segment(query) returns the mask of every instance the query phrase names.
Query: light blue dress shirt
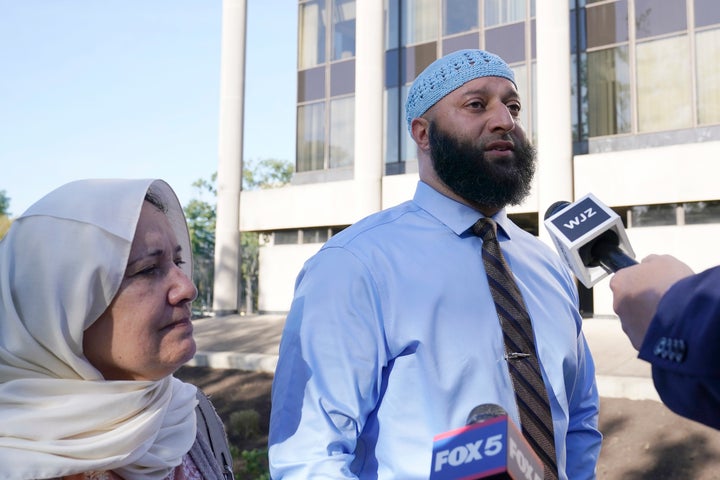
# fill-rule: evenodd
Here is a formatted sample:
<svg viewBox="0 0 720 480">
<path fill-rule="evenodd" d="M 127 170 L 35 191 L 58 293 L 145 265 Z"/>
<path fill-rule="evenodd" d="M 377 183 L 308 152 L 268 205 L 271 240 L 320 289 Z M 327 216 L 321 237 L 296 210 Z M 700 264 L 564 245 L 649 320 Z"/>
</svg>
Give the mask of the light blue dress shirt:
<svg viewBox="0 0 720 480">
<path fill-rule="evenodd" d="M 272 479 L 427 479 L 430 475 L 434 435 L 465 425 L 468 414 L 478 404 L 491 403 L 504 407 L 518 426 L 520 421 L 504 353 L 503 337 L 481 258 L 481 240 L 469 229 L 482 215 L 419 182 L 414 199 L 363 219 L 330 239 L 304 266 L 297 279 L 294 299 L 285 325 L 273 387 L 269 446 Z M 539 357 L 551 402 L 560 479 L 593 479 L 602 437 L 597 429 L 598 399 L 592 358 L 583 335 L 574 280 L 552 249 L 510 221 L 504 210 L 495 215 L 501 247 L 522 292 L 534 326 Z"/>
</svg>

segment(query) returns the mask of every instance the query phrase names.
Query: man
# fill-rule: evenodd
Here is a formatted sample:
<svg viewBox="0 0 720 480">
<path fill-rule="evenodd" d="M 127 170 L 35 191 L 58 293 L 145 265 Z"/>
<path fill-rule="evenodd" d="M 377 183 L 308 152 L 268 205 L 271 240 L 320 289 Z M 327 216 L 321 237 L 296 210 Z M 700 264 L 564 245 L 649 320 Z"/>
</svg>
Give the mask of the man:
<svg viewBox="0 0 720 480">
<path fill-rule="evenodd" d="M 519 121 L 521 105 L 511 69 L 499 57 L 480 50 L 462 50 L 437 60 L 418 76 L 409 91 L 406 112 L 409 131 L 417 144 L 420 180 L 413 200 L 370 216 L 333 237 L 303 268 L 297 279 L 294 300 L 286 322 L 274 382 L 269 445 L 271 474 L 275 479 L 338 478 L 424 480 L 430 476 L 434 435 L 465 425 L 468 413 L 477 405 L 489 403 L 503 406 L 517 425 L 521 424 L 499 320 L 482 259 L 483 241 L 473 233 L 473 226 L 484 216 L 496 220 L 503 254 L 513 271 L 532 320 L 536 347 L 553 417 L 555 457 L 559 479 L 593 479 L 601 440 L 597 427 L 598 401 L 593 362 L 582 333 L 576 291 L 571 275 L 547 246 L 509 221 L 504 206 L 521 202 L 529 191 L 534 171 L 534 152 Z"/>
<path fill-rule="evenodd" d="M 695 275 L 690 267 L 674 257 L 667 255 L 650 255 L 637 265 L 620 270 L 609 281 L 614 297 L 613 307 L 620 318 L 624 330 L 639 353 L 640 358 L 651 363 L 654 384 L 663 402 L 676 413 L 720 430 L 720 358 L 716 353 L 720 340 L 720 267 L 712 268 Z"/>
</svg>

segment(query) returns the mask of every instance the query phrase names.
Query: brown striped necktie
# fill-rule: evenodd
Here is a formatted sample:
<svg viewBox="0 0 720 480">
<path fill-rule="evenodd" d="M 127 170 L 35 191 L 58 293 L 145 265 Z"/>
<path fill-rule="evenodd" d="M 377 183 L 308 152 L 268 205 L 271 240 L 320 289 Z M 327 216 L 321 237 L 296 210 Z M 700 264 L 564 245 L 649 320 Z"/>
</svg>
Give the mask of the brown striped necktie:
<svg viewBox="0 0 720 480">
<path fill-rule="evenodd" d="M 483 241 L 482 256 L 492 296 L 503 333 L 506 357 L 515 393 L 523 434 L 545 466 L 545 480 L 558 478 L 552 418 L 547 390 L 542 377 L 536 351 L 533 328 L 524 301 L 510 269 L 502 254 L 496 234 L 497 225 L 492 219 L 482 218 L 473 225 L 472 230 Z"/>
</svg>

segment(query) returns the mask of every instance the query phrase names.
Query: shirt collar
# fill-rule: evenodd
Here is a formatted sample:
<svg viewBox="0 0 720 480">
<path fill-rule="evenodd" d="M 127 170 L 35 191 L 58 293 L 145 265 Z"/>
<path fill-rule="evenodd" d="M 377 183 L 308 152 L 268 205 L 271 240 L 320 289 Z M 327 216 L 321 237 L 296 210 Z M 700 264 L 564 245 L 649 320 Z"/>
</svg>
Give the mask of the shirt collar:
<svg viewBox="0 0 720 480">
<path fill-rule="evenodd" d="M 440 193 L 424 182 L 419 180 L 414 197 L 414 202 L 424 210 L 452 230 L 459 236 L 465 235 L 471 228 L 479 219 L 484 217 L 481 213 Z M 498 237 L 510 238 L 510 222 L 505 207 L 491 217 L 498 225 Z"/>
</svg>

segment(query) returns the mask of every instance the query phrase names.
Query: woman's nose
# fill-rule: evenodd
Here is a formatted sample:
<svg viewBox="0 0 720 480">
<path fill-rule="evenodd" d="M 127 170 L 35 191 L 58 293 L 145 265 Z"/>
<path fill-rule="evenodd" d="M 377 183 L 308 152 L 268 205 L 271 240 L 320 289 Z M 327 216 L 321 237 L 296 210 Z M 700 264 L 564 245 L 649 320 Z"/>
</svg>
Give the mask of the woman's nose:
<svg viewBox="0 0 720 480">
<path fill-rule="evenodd" d="M 169 294 L 169 302 L 174 305 L 183 302 L 192 302 L 197 296 L 198 292 L 193 282 L 179 266 L 175 266 L 173 270 L 173 284 Z"/>
</svg>

